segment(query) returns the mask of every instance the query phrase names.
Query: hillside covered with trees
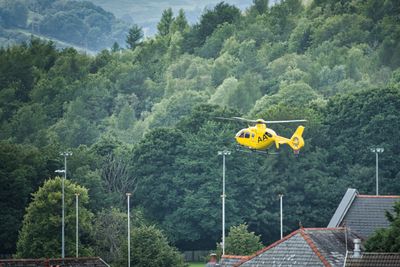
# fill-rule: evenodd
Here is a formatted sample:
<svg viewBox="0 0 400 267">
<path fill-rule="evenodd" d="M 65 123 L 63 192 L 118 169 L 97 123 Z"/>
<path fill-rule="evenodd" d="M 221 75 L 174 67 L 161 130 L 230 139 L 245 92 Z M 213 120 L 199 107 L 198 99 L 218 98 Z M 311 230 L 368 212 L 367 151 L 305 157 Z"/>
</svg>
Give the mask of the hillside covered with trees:
<svg viewBox="0 0 400 267">
<path fill-rule="evenodd" d="M 40 0 L 0 0 L 0 44 L 4 47 L 14 44 L 28 41 L 32 35 L 57 41 L 58 47 L 74 46 L 82 48 L 82 50 L 97 51 L 110 47 L 115 43 L 124 44 L 125 38 L 129 28 L 127 23 L 117 19 L 112 13 L 108 12 L 88 1 Z"/>
<path fill-rule="evenodd" d="M 43 191 L 59 187 L 54 171 L 64 166 L 60 151 L 69 150 L 74 154 L 68 158 L 69 200 L 73 206 L 73 188 L 78 188 L 85 197 L 86 219 L 92 222 L 82 240 L 87 255 L 108 255 L 110 262 L 117 264 L 121 257 L 110 245 L 126 250 L 115 234 L 125 237 L 124 231 L 109 230 L 106 226 L 122 229 L 126 204 L 125 192 L 131 192 L 138 234 L 152 232 L 163 245 L 167 240 L 180 250 L 201 249 L 215 249 L 221 235 L 222 158 L 217 155 L 217 150 L 228 149 L 233 152 L 226 160 L 226 215 L 227 229 L 244 223 L 267 244 L 279 238 L 279 194 L 284 194 L 284 232 L 288 233 L 298 228 L 300 222 L 304 227 L 325 227 L 348 186 L 367 194 L 375 193 L 375 157 L 369 147 L 380 146 L 386 150 L 380 157 L 380 194 L 400 194 L 400 166 L 398 134 L 400 130 L 400 8 L 395 0 L 340 1 L 332 0 L 287 0 L 269 7 L 268 0 L 255 0 L 246 12 L 223 2 L 204 12 L 197 24 L 188 25 L 183 11 L 175 14 L 169 9 L 165 10 L 158 24 L 158 34 L 153 38 L 142 41 L 139 26 L 127 36 L 129 50 L 105 50 L 94 56 L 82 55 L 72 48 L 57 50 L 53 43 L 33 39 L 27 44 L 0 49 L 0 183 L 0 209 L 3 214 L 0 218 L 0 251 L 24 257 L 29 254 L 23 244 L 30 237 L 25 227 L 32 227 L 32 215 L 47 202 L 51 208 L 55 202 L 61 203 L 59 193 L 42 200 Z M 306 145 L 297 159 L 284 146 L 280 154 L 268 156 L 235 151 L 233 135 L 246 125 L 214 119 L 233 116 L 273 120 L 290 119 L 307 119 L 304 134 Z M 276 125 L 273 129 L 282 136 L 290 136 L 297 125 Z M 73 256 L 74 231 L 67 232 L 67 256 Z M 54 252 L 60 250 L 58 233 L 47 237 L 55 241 Z M 175 249 L 168 249 L 165 253 L 175 255 Z M 53 255 L 47 249 L 43 257 Z M 66 208 L 71 215 L 75 210 Z"/>
</svg>

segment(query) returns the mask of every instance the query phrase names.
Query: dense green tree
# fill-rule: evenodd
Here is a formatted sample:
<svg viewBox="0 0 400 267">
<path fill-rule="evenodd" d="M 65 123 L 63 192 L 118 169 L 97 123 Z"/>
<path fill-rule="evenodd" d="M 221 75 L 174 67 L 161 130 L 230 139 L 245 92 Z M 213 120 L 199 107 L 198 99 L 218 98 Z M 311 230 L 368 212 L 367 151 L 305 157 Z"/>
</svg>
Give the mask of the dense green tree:
<svg viewBox="0 0 400 267">
<path fill-rule="evenodd" d="M 239 225 L 230 227 L 229 232 L 225 240 L 226 245 L 225 246 L 225 254 L 232 255 L 251 255 L 264 247 L 260 239 L 260 236 L 255 234 L 254 232 L 249 232 L 247 224 L 241 224 Z M 218 249 L 220 255 L 221 253 L 221 247 L 219 244 Z"/>
<path fill-rule="evenodd" d="M 162 232 L 154 226 L 141 226 L 131 229 L 131 241 L 133 245 L 131 247 L 131 266 L 145 267 L 149 266 L 156 267 L 182 267 L 186 266 L 184 262 L 183 257 L 175 248 L 169 245 L 168 241 Z"/>
<path fill-rule="evenodd" d="M 400 202 L 397 202 L 394 207 L 394 214 L 388 213 L 387 212 L 386 216 L 390 223 L 390 225 L 388 228 L 382 229 L 377 230 L 371 237 L 369 237 L 365 245 L 367 251 L 372 252 L 386 252 L 384 253 L 393 252 L 400 252 L 400 242 L 399 238 L 400 234 Z"/>
<path fill-rule="evenodd" d="M 61 204 L 61 188 L 62 178 L 57 177 L 46 181 L 33 196 L 33 199 L 27 208 L 17 245 L 17 251 L 16 256 L 19 258 L 40 258 L 59 257 L 60 253 L 61 241 L 59 236 L 61 221 L 61 214 L 60 210 Z M 88 198 L 87 189 L 86 189 L 67 180 L 65 182 L 65 234 L 65 248 L 66 256 L 70 257 L 74 255 L 75 241 L 75 208 L 75 193 L 80 193 L 79 200 L 80 205 L 79 214 L 80 236 L 80 255 L 87 256 L 94 254 L 89 245 L 90 240 L 88 235 L 91 233 L 92 226 L 91 222 L 93 214 L 84 207 L 88 202 Z"/>
<path fill-rule="evenodd" d="M 0 222 L 2 226 L 0 230 L 0 237 L 2 241 L 0 245 L 0 249 L 3 253 L 10 254 L 15 252 L 17 238 L 22 222 L 24 210 L 29 201 L 29 196 L 42 181 L 41 176 L 48 176 L 46 157 L 35 147 L 28 145 L 18 145 L 5 141 L 0 141 L 0 181 L 2 185 L 0 196 L 0 208 L 2 212 L 2 216 L 0 216 Z"/>
<path fill-rule="evenodd" d="M 164 36 L 168 35 L 171 31 L 171 27 L 174 21 L 173 12 L 171 8 L 168 8 L 163 11 L 160 21 L 157 26 L 158 33 L 160 36 Z"/>
<path fill-rule="evenodd" d="M 143 38 L 143 31 L 141 27 L 135 24 L 129 29 L 129 31 L 126 40 L 127 45 L 130 49 L 134 50 L 139 43 L 140 43 Z"/>
<path fill-rule="evenodd" d="M 241 15 L 240 10 L 236 7 L 223 2 L 218 3 L 213 9 L 207 11 L 202 14 L 197 30 L 197 46 L 202 45 L 206 40 L 214 31 L 220 25 L 224 23 L 234 23 L 238 21 Z"/>
<path fill-rule="evenodd" d="M 171 25 L 171 32 L 173 33 L 177 31 L 183 33 L 189 30 L 189 25 L 188 23 L 183 9 L 178 10 L 178 14 L 174 19 Z"/>
</svg>

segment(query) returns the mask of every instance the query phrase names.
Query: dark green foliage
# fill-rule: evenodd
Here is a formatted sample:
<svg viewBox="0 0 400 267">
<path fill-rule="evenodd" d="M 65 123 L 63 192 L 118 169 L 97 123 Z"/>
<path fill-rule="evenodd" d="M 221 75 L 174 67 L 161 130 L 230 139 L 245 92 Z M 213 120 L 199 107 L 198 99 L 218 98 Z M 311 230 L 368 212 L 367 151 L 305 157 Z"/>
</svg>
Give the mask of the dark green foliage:
<svg viewBox="0 0 400 267">
<path fill-rule="evenodd" d="M 134 50 L 134 49 L 140 42 L 143 38 L 143 31 L 141 27 L 135 24 L 129 30 L 126 41 L 128 48 Z"/>
<path fill-rule="evenodd" d="M 372 252 L 396 252 L 396 253 L 400 252 L 400 242 L 399 238 L 400 234 L 400 202 L 396 202 L 394 208 L 394 214 L 387 213 L 386 216 L 390 222 L 390 226 L 385 229 L 380 229 L 375 232 L 367 241 L 365 245 L 367 251 Z"/>
<path fill-rule="evenodd" d="M 159 36 L 166 36 L 170 33 L 172 24 L 174 20 L 173 15 L 172 9 L 171 8 L 167 8 L 169 9 L 164 10 L 161 17 L 160 21 L 157 26 Z"/>
<path fill-rule="evenodd" d="M 37 187 L 48 174 L 45 156 L 37 149 L 31 146 L 16 145 L 6 141 L 0 141 L 0 182 L 2 186 L 0 188 L 0 209 L 1 211 L 0 222 L 2 226 L 0 229 L 0 237 L 2 241 L 0 245 L 0 251 L 5 254 L 9 254 L 14 253 L 15 249 L 18 232 L 21 226 L 25 207 L 29 201 L 29 196 Z"/>
<path fill-rule="evenodd" d="M 227 158 L 227 227 L 244 223 L 267 243 L 279 239 L 279 192 L 284 194 L 284 233 L 298 229 L 299 221 L 306 227 L 325 227 L 347 187 L 357 188 L 361 193 L 372 193 L 374 189 L 374 154 L 369 151 L 370 146 L 382 146 L 386 150 L 380 157 L 381 193 L 386 194 L 400 194 L 398 144 L 400 98 L 398 6 L 395 1 L 346 1 L 316 0 L 308 6 L 297 0 L 282 1 L 270 7 L 263 0 L 257 2 L 242 14 L 236 7 L 222 3 L 204 12 L 198 24 L 188 26 L 183 10 L 174 18 L 171 9 L 164 11 L 157 37 L 131 43 L 136 49 L 121 49 L 116 45 L 93 56 L 81 53 L 72 47 L 57 51 L 54 44 L 33 39 L 29 43 L 0 49 L 0 134 L 2 154 L 0 173 L 6 186 L 2 194 L 5 214 L 0 240 L 6 240 L 0 250 L 15 254 L 16 235 L 20 228 L 24 209 L 29 203 L 29 194 L 33 192 L 63 164 L 59 152 L 69 148 L 75 153 L 68 160 L 68 178 L 89 189 L 89 208 L 94 214 L 115 207 L 123 211 L 126 207 L 126 192 L 133 192 L 132 205 L 143 210 L 143 216 L 163 230 L 168 239 L 181 249 L 213 249 L 216 242 L 220 242 L 222 160 L 216 152 L 225 148 L 235 152 Z M 56 32 L 55 26 L 75 32 L 78 44 L 104 44 L 108 47 L 117 40 L 112 32 L 117 31 L 123 44 L 127 37 L 121 24 L 110 24 L 114 19 L 112 15 L 86 2 L 54 1 L 32 1 L 28 8 L 36 18 L 39 13 L 51 20 L 60 16 L 47 30 Z M 240 116 L 270 120 L 307 119 L 304 134 L 306 145 L 298 159 L 284 145 L 279 155 L 270 156 L 238 152 L 234 150 L 234 133 L 248 125 L 217 121 L 215 117 Z M 104 253 L 111 258 L 117 258 L 123 253 L 120 247 L 122 230 L 114 235 L 107 235 L 97 244 L 91 244 L 98 254 Z M 282 136 L 291 137 L 297 125 L 273 125 L 273 129 Z M 101 227 L 108 217 L 96 220 L 96 235 L 114 228 Z M 122 227 L 124 218 L 119 211 L 109 215 L 117 221 L 115 230 Z M 8 29 L 0 28 L 0 40 L 7 40 Z M 112 248 L 103 245 L 115 237 L 116 242 Z M 14 5 L 9 1 L 2 1 L 7 5 Z M 108 32 L 107 39 L 101 32 Z"/>
<path fill-rule="evenodd" d="M 131 234 L 131 240 L 132 244 L 131 249 L 131 266 L 145 267 L 149 266 L 154 267 L 182 267 L 186 266 L 182 256 L 176 249 L 168 244 L 168 241 L 162 232 L 154 226 L 140 226 L 132 229 Z"/>
</svg>

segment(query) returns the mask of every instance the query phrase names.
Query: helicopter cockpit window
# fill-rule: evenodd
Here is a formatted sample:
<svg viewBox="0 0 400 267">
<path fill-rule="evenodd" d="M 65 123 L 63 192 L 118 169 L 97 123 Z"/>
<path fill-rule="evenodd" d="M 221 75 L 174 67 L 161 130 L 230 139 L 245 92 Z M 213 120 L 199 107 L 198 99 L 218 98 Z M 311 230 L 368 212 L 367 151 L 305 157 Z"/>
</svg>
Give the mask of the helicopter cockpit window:
<svg viewBox="0 0 400 267">
<path fill-rule="evenodd" d="M 244 138 L 245 134 L 244 130 L 239 131 L 236 135 L 236 136 L 240 138 Z"/>
<path fill-rule="evenodd" d="M 250 133 L 249 132 L 245 132 L 245 138 L 250 138 Z"/>
</svg>

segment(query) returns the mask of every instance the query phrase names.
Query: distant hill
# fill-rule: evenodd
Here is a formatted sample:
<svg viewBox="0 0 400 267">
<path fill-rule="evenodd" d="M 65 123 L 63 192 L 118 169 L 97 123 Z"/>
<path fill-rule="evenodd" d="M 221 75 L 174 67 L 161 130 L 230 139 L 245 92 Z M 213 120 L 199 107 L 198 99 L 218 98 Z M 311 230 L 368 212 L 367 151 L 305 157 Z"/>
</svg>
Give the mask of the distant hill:
<svg viewBox="0 0 400 267">
<path fill-rule="evenodd" d="M 0 46 L 6 46 L 25 41 L 30 38 L 30 34 L 43 36 L 56 41 L 57 44 L 62 43 L 84 49 L 97 51 L 102 49 L 110 47 L 116 42 L 123 47 L 129 27 L 128 23 L 115 18 L 113 14 L 90 2 L 86 1 L 52 0 L 0 0 Z"/>
<path fill-rule="evenodd" d="M 193 24 L 197 22 L 201 14 L 205 8 L 211 8 L 223 0 L 206 0 L 202 1 L 190 0 L 166 0 L 162 1 L 158 0 L 149 0 L 145 1 L 141 0 L 88 0 L 95 4 L 114 14 L 118 18 L 130 24 L 135 23 L 141 26 L 144 30 L 146 36 L 153 36 L 156 32 L 156 26 L 160 18 L 163 10 L 171 7 L 176 15 L 179 9 L 183 9 L 190 24 Z M 225 0 L 224 2 L 235 6 L 242 10 L 244 10 L 252 4 L 253 0 Z M 277 2 L 271 0 L 270 3 Z"/>
</svg>

